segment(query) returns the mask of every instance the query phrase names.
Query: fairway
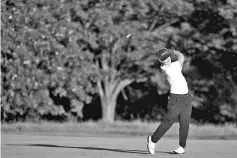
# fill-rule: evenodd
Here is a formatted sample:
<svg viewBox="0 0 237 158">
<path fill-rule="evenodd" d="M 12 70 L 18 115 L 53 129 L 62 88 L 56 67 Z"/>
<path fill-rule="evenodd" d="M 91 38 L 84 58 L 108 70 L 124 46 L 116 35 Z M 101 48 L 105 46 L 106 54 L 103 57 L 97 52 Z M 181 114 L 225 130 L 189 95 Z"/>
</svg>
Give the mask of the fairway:
<svg viewBox="0 0 237 158">
<path fill-rule="evenodd" d="M 2 134 L 2 150 L 2 158 L 70 158 L 101 158 L 122 157 L 126 158 L 151 157 L 148 153 L 146 149 L 146 137 L 115 137 L 117 138 L 109 137 L 108 138 L 102 137 L 74 137 L 52 136 L 44 136 L 22 135 L 12 135 Z M 237 140 L 188 140 L 188 146 L 185 155 L 176 155 L 172 154 L 172 150 L 176 148 L 178 144 L 177 139 L 162 138 L 159 142 L 156 147 L 156 154 L 152 157 L 167 158 L 171 157 L 196 158 L 219 158 L 237 158 L 237 149 L 236 151 L 237 144 Z"/>
</svg>

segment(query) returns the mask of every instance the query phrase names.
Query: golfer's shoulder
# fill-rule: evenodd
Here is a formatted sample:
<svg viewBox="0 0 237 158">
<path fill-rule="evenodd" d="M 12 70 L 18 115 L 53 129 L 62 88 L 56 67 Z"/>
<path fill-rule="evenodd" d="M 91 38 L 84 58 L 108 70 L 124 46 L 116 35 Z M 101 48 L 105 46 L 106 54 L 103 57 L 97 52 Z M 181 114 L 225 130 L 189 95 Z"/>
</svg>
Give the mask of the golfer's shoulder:
<svg viewBox="0 0 237 158">
<path fill-rule="evenodd" d="M 173 67 L 180 66 L 180 62 L 178 60 L 176 61 L 171 63 L 171 64 Z"/>
</svg>

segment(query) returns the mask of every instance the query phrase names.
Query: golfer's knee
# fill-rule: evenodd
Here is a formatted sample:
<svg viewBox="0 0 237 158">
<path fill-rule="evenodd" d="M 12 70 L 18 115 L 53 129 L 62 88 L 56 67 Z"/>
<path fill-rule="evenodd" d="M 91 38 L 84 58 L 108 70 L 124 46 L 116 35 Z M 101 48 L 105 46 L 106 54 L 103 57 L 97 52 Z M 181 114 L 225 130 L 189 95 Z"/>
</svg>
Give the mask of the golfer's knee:
<svg viewBox="0 0 237 158">
<path fill-rule="evenodd" d="M 166 117 L 168 118 L 165 118 L 163 122 L 166 123 L 173 124 L 176 120 L 176 118 Z"/>
</svg>

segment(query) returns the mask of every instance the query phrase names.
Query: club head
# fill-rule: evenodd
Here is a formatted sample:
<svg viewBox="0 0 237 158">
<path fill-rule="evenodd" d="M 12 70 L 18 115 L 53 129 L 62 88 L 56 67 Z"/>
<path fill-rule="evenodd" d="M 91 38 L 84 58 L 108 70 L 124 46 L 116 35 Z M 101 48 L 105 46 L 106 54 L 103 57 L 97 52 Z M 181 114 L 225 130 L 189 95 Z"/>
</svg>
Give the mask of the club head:
<svg viewBox="0 0 237 158">
<path fill-rule="evenodd" d="M 126 37 L 126 38 L 130 38 L 131 36 L 131 34 L 128 34 Z"/>
</svg>

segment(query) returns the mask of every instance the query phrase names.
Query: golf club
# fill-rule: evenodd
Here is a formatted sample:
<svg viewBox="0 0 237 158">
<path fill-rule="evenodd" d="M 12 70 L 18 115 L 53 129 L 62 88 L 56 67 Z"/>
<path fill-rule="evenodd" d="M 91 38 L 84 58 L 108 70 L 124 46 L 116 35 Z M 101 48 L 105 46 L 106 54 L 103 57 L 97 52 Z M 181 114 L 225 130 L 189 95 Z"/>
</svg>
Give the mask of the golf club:
<svg viewBox="0 0 237 158">
<path fill-rule="evenodd" d="M 126 37 L 127 39 L 132 38 L 137 38 L 137 39 L 145 41 L 151 44 L 159 47 L 164 48 L 171 51 L 171 50 L 164 47 L 155 43 L 140 37 L 134 36 L 136 35 L 128 34 Z"/>
<path fill-rule="evenodd" d="M 157 46 L 161 48 L 163 48 L 172 52 L 174 51 L 169 49 L 168 49 L 162 46 L 150 41 L 140 37 L 134 36 L 136 35 L 128 34 L 126 37 L 127 39 L 132 38 L 136 38 L 147 42 L 153 45 Z M 171 61 L 173 62 L 178 60 L 176 55 L 173 54 L 169 57 L 171 57 Z"/>
</svg>

